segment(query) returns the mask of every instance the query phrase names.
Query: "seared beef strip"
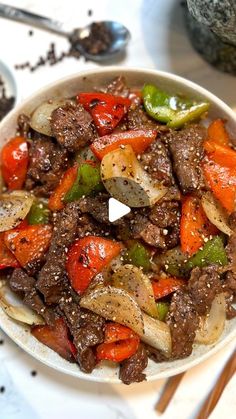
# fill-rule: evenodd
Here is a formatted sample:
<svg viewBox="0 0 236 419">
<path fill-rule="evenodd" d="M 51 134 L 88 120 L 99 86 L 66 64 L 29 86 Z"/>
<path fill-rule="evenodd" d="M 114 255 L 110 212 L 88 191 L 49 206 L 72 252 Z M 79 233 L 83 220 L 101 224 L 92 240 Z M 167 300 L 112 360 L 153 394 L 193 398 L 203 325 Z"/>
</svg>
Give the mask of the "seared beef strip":
<svg viewBox="0 0 236 419">
<path fill-rule="evenodd" d="M 34 310 L 45 319 L 46 324 L 51 325 L 53 326 L 54 324 L 55 319 L 55 315 L 52 309 L 51 309 L 44 304 L 41 297 L 38 292 L 34 287 L 30 292 L 25 294 L 25 296 L 23 300 L 26 304 L 27 305 Z"/>
<path fill-rule="evenodd" d="M 166 201 L 162 200 L 158 202 L 151 208 L 149 218 L 152 222 L 162 228 L 173 227 L 177 225 L 178 227 L 180 220 L 180 209 L 179 202 L 177 201 Z"/>
<path fill-rule="evenodd" d="M 204 186 L 204 180 L 200 164 L 203 157 L 203 149 L 202 144 L 206 136 L 206 131 L 204 127 L 197 125 L 190 125 L 178 131 L 171 131 L 168 137 L 169 147 L 172 155 L 174 166 L 174 170 L 177 176 L 181 189 L 184 194 L 191 193 L 198 193 Z"/>
<path fill-rule="evenodd" d="M 87 214 L 81 214 L 78 221 L 77 231 L 76 236 L 80 238 L 90 235 L 101 236 L 106 236 L 106 237 L 110 235 L 110 229 L 109 225 L 103 224 L 98 223 L 94 218 Z M 80 203 L 78 200 L 78 205 L 80 208 Z"/>
<path fill-rule="evenodd" d="M 236 232 L 236 211 L 234 211 L 234 212 L 230 214 L 229 219 L 229 224 L 230 228 Z"/>
<path fill-rule="evenodd" d="M 230 265 L 230 270 L 226 273 L 226 277 L 223 282 L 223 286 L 222 287 L 225 292 L 227 305 L 227 318 L 230 319 L 236 316 L 236 309 L 231 305 L 236 302 L 236 232 L 230 236 L 226 249 L 227 254 Z M 235 226 L 235 222 L 231 222 L 231 227 Z"/>
<path fill-rule="evenodd" d="M 37 289 L 44 295 L 45 301 L 49 304 L 59 303 L 58 302 L 67 288 L 67 279 L 65 269 L 66 255 L 69 247 L 73 242 L 76 237 L 77 227 L 80 215 L 79 210 L 78 203 L 69 203 L 60 213 L 58 217 L 56 226 L 54 228 L 50 247 L 47 255 L 46 262 L 39 274 L 37 285 Z"/>
<path fill-rule="evenodd" d="M 223 285 L 223 290 L 225 291 L 226 305 L 226 317 L 228 320 L 232 319 L 236 317 L 236 310 L 234 306 L 231 304 L 235 303 L 235 298 L 232 291 L 230 290 L 231 286 L 230 282 L 228 285 L 228 278 Z"/>
<path fill-rule="evenodd" d="M 174 181 L 171 161 L 169 156 L 168 151 L 164 145 L 158 137 L 148 148 L 142 155 L 140 161 L 144 168 L 154 181 L 163 182 L 164 185 L 169 186 L 173 185 Z"/>
<path fill-rule="evenodd" d="M 196 307 L 197 312 L 200 316 L 205 315 L 209 312 L 212 303 L 216 295 L 222 291 L 221 285 L 220 276 L 217 270 L 219 268 L 213 265 L 207 267 L 201 268 L 197 267 L 192 270 L 190 278 L 188 282 L 188 290 L 191 297 Z"/>
<path fill-rule="evenodd" d="M 145 344 L 145 347 L 147 352 L 148 358 L 149 358 L 155 362 L 157 363 L 162 362 L 169 361 L 169 358 L 166 358 L 166 357 L 163 352 L 162 352 L 155 348 L 147 344 Z"/>
<path fill-rule="evenodd" d="M 127 114 L 127 125 L 128 129 L 132 130 L 135 129 L 157 129 L 158 126 L 156 122 L 147 115 L 142 106 L 137 106 L 139 107 L 129 109 L 128 113 Z"/>
<path fill-rule="evenodd" d="M 165 238 L 162 229 L 150 222 L 148 217 L 149 213 L 148 209 L 144 208 L 144 209 L 135 210 L 132 215 L 132 218 L 129 220 L 130 224 L 130 230 L 131 238 L 137 239 L 141 239 L 148 244 L 155 247 L 163 249 L 166 247 L 165 242 Z"/>
<path fill-rule="evenodd" d="M 123 361 L 120 365 L 119 377 L 122 381 L 124 383 L 128 385 L 134 382 L 140 382 L 146 379 L 146 375 L 143 372 L 144 370 L 147 366 L 148 362 L 148 358 L 146 350 L 144 345 L 140 344 L 136 353 L 129 358 Z"/>
<path fill-rule="evenodd" d="M 179 242 L 180 211 L 179 204 L 177 201 L 168 201 L 162 200 L 150 209 L 145 209 L 147 208 L 134 211 L 130 220 L 130 231 L 133 238 L 138 239 L 140 238 L 148 244 L 163 250 L 175 247 Z"/>
<path fill-rule="evenodd" d="M 26 266 L 24 268 L 30 276 L 36 276 L 45 262 L 46 260 L 46 254 L 42 254 L 41 257 L 35 260 L 28 262 Z"/>
<path fill-rule="evenodd" d="M 199 317 L 195 307 L 195 305 L 190 297 L 186 292 L 182 290 L 178 290 L 173 294 L 171 302 L 169 311 L 167 315 L 166 321 L 170 327 L 172 339 L 172 353 L 171 358 L 176 359 L 185 358 L 191 354 L 197 328 L 199 324 Z"/>
<path fill-rule="evenodd" d="M 18 126 L 17 129 L 17 133 L 21 136 L 27 138 L 31 128 L 29 123 L 30 119 L 27 115 L 23 114 L 20 114 L 18 117 L 17 122 Z"/>
<path fill-rule="evenodd" d="M 148 222 L 141 231 L 140 234 L 140 238 L 142 238 L 148 245 L 156 247 L 162 249 L 166 249 L 165 235 L 164 237 L 163 232 L 158 226 L 157 226 L 153 224 L 150 222 Z"/>
<path fill-rule="evenodd" d="M 226 248 L 227 257 L 228 257 L 230 265 L 232 265 L 234 268 L 236 265 L 236 230 L 229 238 Z"/>
<path fill-rule="evenodd" d="M 15 268 L 9 280 L 9 284 L 12 291 L 17 292 L 29 293 L 34 287 L 36 282 L 35 278 L 29 276 L 24 270 L 20 268 Z"/>
<path fill-rule="evenodd" d="M 115 235 L 118 240 L 128 240 L 134 238 L 134 234 L 133 234 L 131 221 L 128 216 L 123 217 L 117 221 L 120 221 L 116 223 L 115 230 Z"/>
<path fill-rule="evenodd" d="M 227 243 L 226 250 L 229 262 L 231 267 L 229 272 L 227 272 L 227 277 L 226 281 L 228 290 L 229 288 L 232 292 L 234 297 L 236 297 L 236 232 L 229 237 L 228 244 Z"/>
<path fill-rule="evenodd" d="M 60 107 L 54 110 L 51 115 L 51 127 L 53 136 L 55 136 L 59 144 L 70 152 L 76 152 L 86 145 L 92 142 L 95 136 L 95 130 L 92 118 L 88 112 L 84 109 L 82 105 L 77 105 L 71 103 Z"/>
<path fill-rule="evenodd" d="M 54 143 L 51 138 L 41 135 L 40 136 L 36 135 L 34 139 L 30 142 L 29 155 L 29 164 L 25 186 L 26 190 L 32 190 L 33 188 L 34 195 L 48 197 L 51 191 L 53 191 L 59 182 L 68 164 L 68 156 L 66 150 L 62 150 L 58 144 Z"/>
<path fill-rule="evenodd" d="M 108 93 L 117 96 L 127 97 L 129 96 L 129 92 L 130 90 L 127 85 L 126 82 L 125 78 L 122 76 L 118 76 L 108 84 L 107 88 L 105 89 L 106 93 Z"/>
<path fill-rule="evenodd" d="M 77 350 L 77 360 L 82 371 L 90 374 L 96 365 L 96 357 L 92 347 L 104 341 L 104 330 L 105 320 L 101 317 L 87 310 L 82 309 L 81 307 L 70 298 L 62 298 L 60 302 L 60 308 L 66 317 L 69 328 L 73 338 L 73 342 Z"/>
<path fill-rule="evenodd" d="M 166 242 L 165 240 L 166 245 L 166 249 L 171 249 L 175 247 L 179 244 L 180 240 L 180 227 L 179 225 L 177 226 L 172 227 L 174 228 L 167 229 L 169 230 L 167 235 L 166 238 Z"/>
<path fill-rule="evenodd" d="M 42 316 L 47 324 L 52 325 L 54 324 L 55 317 L 52 310 L 45 306 L 41 297 L 35 287 L 36 283 L 36 280 L 28 275 L 24 270 L 20 268 L 15 268 L 10 278 L 9 283 L 10 287 L 14 292 L 24 294 L 23 301 L 26 305 L 33 309 L 38 314 Z"/>
<path fill-rule="evenodd" d="M 45 300 L 48 304 L 52 304 L 57 303 L 67 290 L 68 286 L 68 282 L 65 268 L 66 256 L 69 246 L 73 243 L 75 238 L 81 238 L 88 235 L 103 235 L 107 236 L 109 233 L 109 228 L 101 224 L 99 225 L 91 217 L 86 214 L 81 214 L 80 207 L 80 201 L 67 204 L 65 208 L 59 213 L 54 222 L 54 228 L 50 247 L 47 255 L 46 262 L 39 274 L 39 278 L 37 282 L 37 287 L 44 296 Z"/>
<path fill-rule="evenodd" d="M 87 373 L 91 373 L 95 367 L 97 362 L 96 357 L 94 353 L 92 348 L 98 344 L 103 342 L 104 338 L 104 334 L 102 330 L 99 330 L 95 324 L 90 324 L 85 327 L 81 327 L 76 333 L 73 340 L 78 352 L 77 357 L 78 362 L 82 371 Z"/>
<path fill-rule="evenodd" d="M 105 194 L 100 194 L 95 197 L 87 197 L 80 199 L 79 204 L 80 209 L 82 213 L 87 213 L 91 214 L 93 218 L 99 222 L 99 223 L 110 224 L 109 220 L 108 207 L 108 202 L 109 196 Z"/>
</svg>

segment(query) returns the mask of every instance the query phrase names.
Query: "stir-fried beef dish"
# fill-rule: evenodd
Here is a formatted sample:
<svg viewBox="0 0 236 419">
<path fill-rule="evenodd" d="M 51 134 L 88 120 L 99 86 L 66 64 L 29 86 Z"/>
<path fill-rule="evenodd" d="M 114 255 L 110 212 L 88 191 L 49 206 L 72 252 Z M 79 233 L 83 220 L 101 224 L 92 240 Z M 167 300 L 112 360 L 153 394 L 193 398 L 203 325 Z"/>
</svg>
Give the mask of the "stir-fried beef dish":
<svg viewBox="0 0 236 419">
<path fill-rule="evenodd" d="M 158 86 L 147 84 L 139 89 L 131 88 L 123 77 L 119 76 L 114 80 L 108 80 L 107 86 L 87 92 L 79 92 L 72 98 L 55 98 L 43 103 L 30 115 L 19 114 L 15 137 L 7 140 L 1 151 L 2 186 L 0 200 L 0 232 L 1 306 L 14 319 L 28 324 L 31 335 L 69 361 L 77 363 L 82 372 L 90 373 L 107 359 L 119 365 L 119 378 L 126 384 L 145 380 L 145 369 L 150 359 L 158 363 L 189 357 L 196 345 L 213 345 L 220 337 L 226 322 L 236 316 L 234 304 L 236 300 L 236 151 L 227 129 L 227 121 L 219 118 L 209 122 L 209 103 L 197 101 L 161 90 Z M 115 199 L 129 207 L 130 211 L 121 218 L 114 218 L 110 212 L 110 199 Z M 11 291 L 23 300 L 20 315 L 7 296 Z"/>
</svg>

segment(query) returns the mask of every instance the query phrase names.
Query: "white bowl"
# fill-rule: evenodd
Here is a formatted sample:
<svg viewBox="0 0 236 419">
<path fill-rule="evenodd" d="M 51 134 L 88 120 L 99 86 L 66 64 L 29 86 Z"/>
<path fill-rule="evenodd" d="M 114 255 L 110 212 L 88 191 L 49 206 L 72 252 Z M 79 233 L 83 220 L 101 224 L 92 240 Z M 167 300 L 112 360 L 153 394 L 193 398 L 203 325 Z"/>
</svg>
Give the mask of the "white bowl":
<svg viewBox="0 0 236 419">
<path fill-rule="evenodd" d="M 15 108 L 0 124 L 0 144 L 2 144 L 15 134 L 17 116 L 21 113 L 30 113 L 39 104 L 43 101 L 56 96 L 72 97 L 79 91 L 88 91 L 94 89 L 94 87 L 103 87 L 112 79 L 118 75 L 125 75 L 129 86 L 137 88 L 142 87 L 145 82 L 157 84 L 161 88 L 170 92 L 177 93 L 182 93 L 197 99 L 203 99 L 209 101 L 211 105 L 209 114 L 210 118 L 215 118 L 219 117 L 227 119 L 227 127 L 233 138 L 236 138 L 236 115 L 228 106 L 215 96 L 201 87 L 183 78 L 168 73 L 151 70 L 139 69 L 128 69 L 117 67 L 82 72 L 68 77 L 45 87 L 32 95 L 26 100 Z M 71 364 L 63 359 L 54 352 L 37 341 L 29 332 L 26 326 L 13 321 L 0 309 L 0 326 L 10 338 L 31 355 L 45 364 L 60 371 L 83 379 L 100 382 L 118 383 L 118 368 L 108 364 L 99 366 L 90 374 L 83 373 L 76 364 Z M 198 364 L 226 345 L 231 340 L 236 337 L 236 318 L 227 322 L 223 333 L 219 341 L 213 345 L 206 346 L 202 345 L 196 345 L 191 355 L 187 358 L 171 362 L 155 363 L 150 360 L 146 371 L 148 381 L 154 380 L 174 375 L 186 370 Z"/>
</svg>

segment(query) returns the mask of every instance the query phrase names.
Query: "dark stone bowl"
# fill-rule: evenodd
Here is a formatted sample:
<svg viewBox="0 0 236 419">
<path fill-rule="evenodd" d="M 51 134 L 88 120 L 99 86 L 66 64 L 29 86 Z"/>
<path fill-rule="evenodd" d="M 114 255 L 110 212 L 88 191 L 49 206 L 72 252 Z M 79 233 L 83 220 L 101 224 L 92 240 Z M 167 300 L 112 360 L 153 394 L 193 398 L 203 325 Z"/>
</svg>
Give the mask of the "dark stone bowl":
<svg viewBox="0 0 236 419">
<path fill-rule="evenodd" d="M 187 1 L 182 3 L 187 30 L 190 40 L 194 48 L 200 53 L 203 58 L 215 68 L 221 71 L 236 75 L 236 46 L 229 42 L 229 40 L 225 41 L 227 29 L 226 26 L 223 32 L 223 26 L 219 28 L 219 19 L 218 22 L 218 34 L 212 31 L 217 27 L 216 23 L 212 26 L 215 21 L 211 22 L 211 25 L 208 25 L 209 21 L 209 16 L 205 14 L 208 19 L 207 21 L 203 18 L 196 20 L 188 10 Z M 226 25 L 225 17 L 223 20 L 225 25 Z M 236 22 L 235 24 L 235 33 L 236 31 Z M 234 41 L 232 34 L 232 40 Z M 224 0 L 222 0 L 223 4 Z"/>
</svg>

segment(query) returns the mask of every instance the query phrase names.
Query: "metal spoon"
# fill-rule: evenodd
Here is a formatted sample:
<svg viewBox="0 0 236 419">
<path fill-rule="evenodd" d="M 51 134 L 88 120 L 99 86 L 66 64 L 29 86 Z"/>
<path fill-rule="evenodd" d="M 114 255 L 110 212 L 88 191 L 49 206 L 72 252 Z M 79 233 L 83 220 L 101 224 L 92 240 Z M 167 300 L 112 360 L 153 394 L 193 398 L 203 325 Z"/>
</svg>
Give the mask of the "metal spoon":
<svg viewBox="0 0 236 419">
<path fill-rule="evenodd" d="M 52 19 L 29 12 L 25 10 L 2 4 L 0 4 L 0 16 L 9 19 L 35 26 L 55 33 L 68 38 L 69 40 L 76 35 L 78 38 L 78 43 L 76 43 L 76 49 L 86 58 L 93 61 L 99 61 L 99 62 L 108 60 L 125 49 L 130 39 L 130 31 L 123 25 L 114 21 L 107 21 L 99 22 L 106 26 L 106 27 L 110 32 L 112 36 L 112 42 L 108 49 L 104 52 L 95 54 L 91 54 L 87 52 L 79 41 L 80 40 L 89 35 L 91 28 L 91 24 L 83 28 L 77 28 L 71 31 L 66 31 L 63 27 L 63 23 L 57 21 Z"/>
</svg>

